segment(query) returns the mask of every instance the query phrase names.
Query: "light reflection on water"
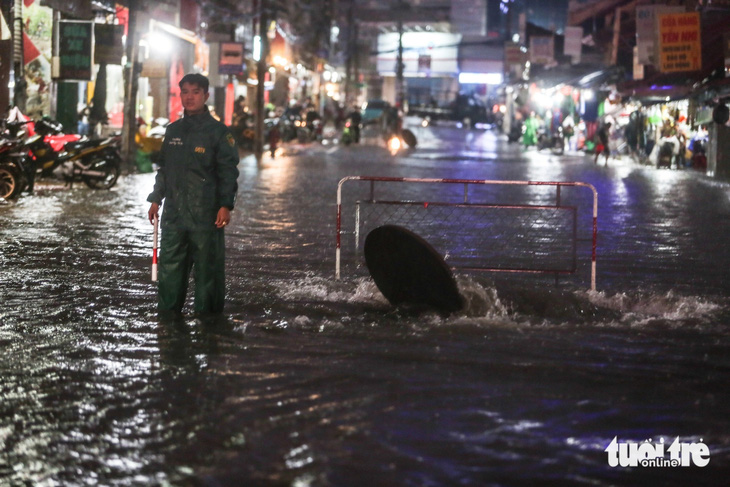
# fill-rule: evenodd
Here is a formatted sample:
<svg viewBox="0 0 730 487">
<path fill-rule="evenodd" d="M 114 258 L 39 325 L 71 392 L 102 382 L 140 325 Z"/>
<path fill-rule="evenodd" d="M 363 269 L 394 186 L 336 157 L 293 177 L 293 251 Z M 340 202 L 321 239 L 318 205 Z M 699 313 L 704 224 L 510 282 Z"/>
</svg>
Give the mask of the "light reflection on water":
<svg viewBox="0 0 730 487">
<path fill-rule="evenodd" d="M 386 160 L 363 147 L 276 157 L 260 166 L 250 159 L 242 160 L 239 199 L 227 240 L 229 298 L 226 316 L 214 321 L 190 317 L 160 323 L 154 309 L 155 288 L 149 281 L 151 229 L 145 213 L 153 175 L 123 177 L 113 192 L 96 192 L 81 188 L 47 192 L 0 209 L 0 375 L 0 483 L 44 485 L 321 485 L 510 485 L 558 480 L 567 485 L 634 485 L 638 482 L 710 484 L 728 465 L 729 438 L 726 421 L 728 352 L 727 254 L 722 243 L 730 236 L 727 186 L 692 175 L 611 162 L 607 168 L 593 166 L 591 157 L 568 156 L 562 160 L 504 145 L 492 132 L 474 132 L 465 158 L 453 150 L 468 137 L 459 129 L 427 128 L 421 133 L 444 134 L 445 141 L 423 138 L 423 152 Z M 585 180 L 599 188 L 599 292 L 477 275 L 457 276 L 467 309 L 451 317 L 409 309 L 392 309 L 363 270 L 334 281 L 334 199 L 337 180 L 352 174 L 499 179 Z M 700 435 L 711 448 L 711 466 L 683 471 L 611 470 L 602 451 L 615 435 L 627 439 Z M 554 196 L 536 187 L 522 193 L 548 202 Z M 417 190 L 408 189 L 408 196 L 427 200 Z"/>
</svg>

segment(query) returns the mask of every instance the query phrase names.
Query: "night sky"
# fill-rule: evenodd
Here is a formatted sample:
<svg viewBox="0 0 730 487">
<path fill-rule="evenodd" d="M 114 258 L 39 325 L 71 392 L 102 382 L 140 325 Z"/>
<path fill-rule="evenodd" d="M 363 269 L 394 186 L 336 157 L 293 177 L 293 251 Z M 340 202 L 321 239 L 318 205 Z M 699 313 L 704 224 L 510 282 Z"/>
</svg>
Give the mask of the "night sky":
<svg viewBox="0 0 730 487">
<path fill-rule="evenodd" d="M 565 26 L 567 17 L 567 12 L 568 0 L 523 0 L 518 2 L 523 4 L 526 10 L 528 21 L 546 29 L 555 30 L 561 33 Z"/>
<path fill-rule="evenodd" d="M 568 0 L 515 0 L 512 4 L 513 20 L 513 32 L 516 30 L 519 14 L 523 12 L 527 13 L 527 20 L 541 27 L 561 33 L 566 24 L 567 14 Z M 500 10 L 500 4 L 503 0 L 488 0 L 488 25 L 490 31 L 500 31 L 504 28 L 505 16 Z"/>
</svg>

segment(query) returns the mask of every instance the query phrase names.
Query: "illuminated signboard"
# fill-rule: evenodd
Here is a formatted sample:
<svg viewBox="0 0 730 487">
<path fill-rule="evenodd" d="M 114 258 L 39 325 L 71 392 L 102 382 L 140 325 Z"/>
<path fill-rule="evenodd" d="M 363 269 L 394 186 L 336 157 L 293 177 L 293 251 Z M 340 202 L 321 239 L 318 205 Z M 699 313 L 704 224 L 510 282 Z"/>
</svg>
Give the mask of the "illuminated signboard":
<svg viewBox="0 0 730 487">
<path fill-rule="evenodd" d="M 700 18 L 698 12 L 659 15 L 659 36 L 660 70 L 665 73 L 670 72 L 693 71 L 700 70 L 702 65 L 701 54 Z"/>
<path fill-rule="evenodd" d="M 59 53 L 58 60 L 58 78 L 64 80 L 92 80 L 92 53 L 94 40 L 93 35 L 93 22 L 60 20 L 58 24 Z"/>
</svg>

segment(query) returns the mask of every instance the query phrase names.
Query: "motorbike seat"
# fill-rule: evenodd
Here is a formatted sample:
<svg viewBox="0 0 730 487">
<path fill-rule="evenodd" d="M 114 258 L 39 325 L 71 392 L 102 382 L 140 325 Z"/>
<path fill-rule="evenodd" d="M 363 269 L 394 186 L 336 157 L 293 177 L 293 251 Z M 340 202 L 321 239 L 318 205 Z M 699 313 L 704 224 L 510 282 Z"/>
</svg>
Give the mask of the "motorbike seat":
<svg viewBox="0 0 730 487">
<path fill-rule="evenodd" d="M 94 146 L 98 145 L 99 141 L 97 140 L 92 140 L 88 139 L 84 140 L 83 140 L 69 142 L 65 144 L 64 148 L 68 151 L 75 151 Z"/>
</svg>

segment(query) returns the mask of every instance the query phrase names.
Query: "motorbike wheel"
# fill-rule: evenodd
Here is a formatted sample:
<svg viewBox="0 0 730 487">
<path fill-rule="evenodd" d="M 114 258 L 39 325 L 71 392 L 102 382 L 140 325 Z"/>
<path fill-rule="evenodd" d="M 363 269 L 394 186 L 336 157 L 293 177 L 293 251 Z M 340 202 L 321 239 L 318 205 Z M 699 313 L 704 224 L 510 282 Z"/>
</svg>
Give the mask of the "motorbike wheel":
<svg viewBox="0 0 730 487">
<path fill-rule="evenodd" d="M 403 129 L 401 135 L 403 139 L 408 146 L 412 148 L 416 147 L 417 143 L 417 139 L 415 135 L 411 130 L 407 129 Z"/>
<path fill-rule="evenodd" d="M 115 185 L 120 174 L 121 157 L 116 152 L 106 152 L 106 153 L 95 157 L 91 164 L 90 171 L 99 171 L 105 173 L 105 177 L 102 178 L 86 176 L 82 176 L 83 181 L 89 188 L 96 189 L 110 189 Z"/>
<path fill-rule="evenodd" d="M 561 138 L 556 138 L 553 142 L 552 153 L 556 155 L 563 155 L 564 151 L 564 140 Z"/>
<path fill-rule="evenodd" d="M 297 142 L 303 144 L 308 143 L 310 140 L 309 132 L 305 129 L 298 129 L 297 132 Z"/>
<path fill-rule="evenodd" d="M 7 164 L 0 164 L 0 198 L 6 199 L 10 199 L 18 195 L 22 190 L 21 185 L 22 187 L 21 179 L 19 173 L 14 166 Z"/>
</svg>

